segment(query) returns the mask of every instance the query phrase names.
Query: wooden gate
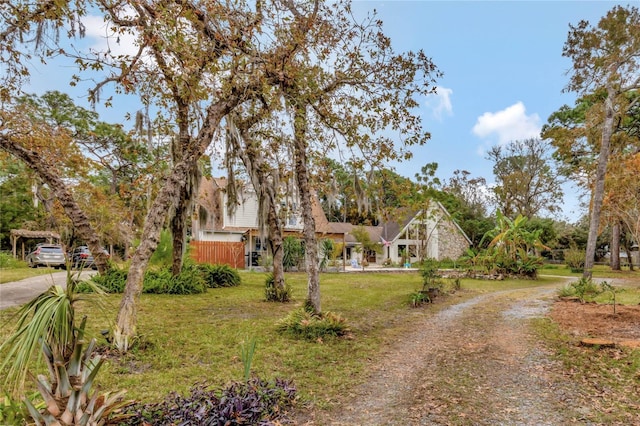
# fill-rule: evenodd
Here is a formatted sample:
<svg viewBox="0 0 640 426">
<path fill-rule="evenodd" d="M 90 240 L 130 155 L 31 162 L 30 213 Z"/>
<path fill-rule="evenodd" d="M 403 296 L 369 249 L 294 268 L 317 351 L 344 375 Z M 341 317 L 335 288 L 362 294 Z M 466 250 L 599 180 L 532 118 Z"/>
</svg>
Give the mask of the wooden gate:
<svg viewBox="0 0 640 426">
<path fill-rule="evenodd" d="M 191 251 L 191 256 L 197 263 L 226 264 L 237 269 L 244 269 L 245 265 L 245 250 L 243 242 L 200 241 L 190 241 Z"/>
</svg>

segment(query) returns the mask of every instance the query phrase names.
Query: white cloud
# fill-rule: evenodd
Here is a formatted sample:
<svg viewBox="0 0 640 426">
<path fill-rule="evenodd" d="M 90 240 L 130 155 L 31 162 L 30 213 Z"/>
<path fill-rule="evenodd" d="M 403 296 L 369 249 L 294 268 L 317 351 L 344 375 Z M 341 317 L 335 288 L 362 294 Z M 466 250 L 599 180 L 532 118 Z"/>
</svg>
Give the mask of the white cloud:
<svg viewBox="0 0 640 426">
<path fill-rule="evenodd" d="M 527 116 L 525 105 L 520 101 L 515 104 L 494 113 L 490 112 L 486 112 L 478 118 L 472 130 L 475 135 L 483 139 L 486 139 L 493 135 L 497 136 L 498 143 L 502 145 L 514 140 L 520 140 L 539 137 L 541 129 L 540 118 L 536 113 Z"/>
<path fill-rule="evenodd" d="M 83 23 L 86 28 L 86 37 L 92 41 L 91 49 L 96 52 L 104 53 L 109 52 L 114 56 L 124 55 L 133 56 L 137 53 L 138 49 L 135 35 L 127 32 L 119 34 L 115 34 L 111 29 L 111 24 L 105 21 L 103 17 L 99 16 L 90 15 L 83 18 Z"/>
<path fill-rule="evenodd" d="M 451 116 L 453 114 L 453 110 L 451 101 L 451 97 L 453 90 L 448 88 L 442 87 L 436 87 L 436 93 L 427 97 L 425 104 L 428 108 L 430 108 L 435 119 L 442 122 L 443 115 Z"/>
</svg>

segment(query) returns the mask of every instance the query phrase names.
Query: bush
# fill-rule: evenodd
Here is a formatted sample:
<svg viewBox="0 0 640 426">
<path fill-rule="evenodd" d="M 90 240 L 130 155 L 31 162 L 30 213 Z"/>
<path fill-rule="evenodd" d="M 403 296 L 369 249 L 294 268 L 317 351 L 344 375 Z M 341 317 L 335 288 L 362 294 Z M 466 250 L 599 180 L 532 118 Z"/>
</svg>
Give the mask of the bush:
<svg viewBox="0 0 640 426">
<path fill-rule="evenodd" d="M 211 265 L 213 264 L 200 264 L 198 266 L 201 271 L 207 287 L 210 288 L 231 287 L 241 285 L 241 278 L 237 270 L 225 264 Z"/>
<path fill-rule="evenodd" d="M 303 243 L 300 239 L 290 236 L 283 239 L 283 266 L 286 271 L 290 271 L 295 267 L 299 269 L 304 259 L 305 252 Z"/>
<path fill-rule="evenodd" d="M 285 284 L 285 288 L 283 289 L 276 288 L 275 285 L 274 274 L 270 273 L 265 280 L 265 297 L 267 301 L 280 302 L 287 302 L 291 300 L 291 287 Z"/>
<path fill-rule="evenodd" d="M 185 295 L 205 293 L 206 289 L 206 283 L 201 271 L 195 264 L 185 263 L 180 274 L 176 276 L 172 275 L 170 268 L 166 267 L 156 271 L 147 271 L 143 283 L 143 293 L 152 294 L 164 294 Z"/>
<path fill-rule="evenodd" d="M 581 272 L 584 270 L 585 260 L 586 255 L 584 251 L 576 248 L 572 248 L 565 251 L 564 256 L 565 261 L 566 265 L 570 268 L 571 272 Z"/>
<path fill-rule="evenodd" d="M 125 270 L 114 267 L 111 267 L 102 274 L 96 274 L 90 279 L 107 293 L 123 293 L 126 284 L 128 272 Z M 83 292 L 87 291 L 86 286 L 80 283 L 78 289 L 79 292 Z"/>
<path fill-rule="evenodd" d="M 409 305 L 412 307 L 418 307 L 422 305 L 423 304 L 428 303 L 431 301 L 427 294 L 425 292 L 421 291 L 417 291 L 415 292 L 410 294 L 409 299 Z"/>
<path fill-rule="evenodd" d="M 177 276 L 173 276 L 169 267 L 165 267 L 157 271 L 149 270 L 146 272 L 143 282 L 143 293 L 152 294 L 179 294 L 183 295 L 204 293 L 206 290 L 206 281 L 202 270 L 196 265 L 190 262 L 186 262 L 181 273 Z M 127 281 L 128 271 L 112 267 L 103 274 L 94 275 L 91 280 L 95 283 L 107 293 L 123 293 Z M 77 291 L 82 293 L 91 291 L 90 287 L 80 282 Z"/>
<path fill-rule="evenodd" d="M 14 268 L 27 267 L 27 264 L 24 262 L 14 258 L 12 253 L 8 252 L 0 251 L 0 268 Z"/>
<path fill-rule="evenodd" d="M 603 291 L 598 285 L 590 279 L 585 278 L 581 278 L 566 285 L 559 290 L 558 295 L 561 297 L 577 297 L 582 302 L 588 299 L 595 297 Z"/>
<path fill-rule="evenodd" d="M 210 389 L 205 384 L 197 384 L 192 387 L 189 396 L 182 396 L 176 393 L 170 394 L 163 402 L 155 404 L 134 405 L 127 410 L 131 417 L 122 425 L 142 425 L 146 424 L 165 425 L 269 425 L 278 420 L 284 420 L 287 408 L 292 405 L 296 395 L 296 389 L 290 382 L 280 379 L 269 382 L 255 377 L 244 383 L 234 382 L 220 393 Z"/>
<path fill-rule="evenodd" d="M 321 314 L 317 314 L 303 308 L 293 311 L 286 317 L 277 323 L 277 327 L 278 331 L 289 334 L 295 337 L 300 337 L 311 340 L 331 336 L 335 337 L 344 335 L 348 333 L 349 329 L 344 318 L 337 314 L 330 312 L 326 312 Z"/>
<path fill-rule="evenodd" d="M 438 271 L 439 267 L 439 263 L 434 259 L 424 259 L 420 269 L 420 273 L 423 279 L 423 289 L 431 288 L 440 286 L 440 280 L 439 282 L 440 275 Z"/>
</svg>

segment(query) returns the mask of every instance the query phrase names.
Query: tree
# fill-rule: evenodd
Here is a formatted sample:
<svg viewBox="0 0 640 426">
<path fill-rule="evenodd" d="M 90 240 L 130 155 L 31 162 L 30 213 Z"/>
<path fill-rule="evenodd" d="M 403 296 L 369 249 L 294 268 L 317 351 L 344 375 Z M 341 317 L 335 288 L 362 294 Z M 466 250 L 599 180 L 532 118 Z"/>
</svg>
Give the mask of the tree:
<svg viewBox="0 0 640 426">
<path fill-rule="evenodd" d="M 267 111 L 260 109 L 256 114 L 242 120 L 232 114 L 227 117 L 227 155 L 231 157 L 227 159 L 229 181 L 229 185 L 235 185 L 234 181 L 233 158 L 239 157 L 244 165 L 258 199 L 258 227 L 261 234 L 267 234 L 273 260 L 273 276 L 274 296 L 284 302 L 288 301 L 284 273 L 286 268 L 282 217 L 278 213 L 277 209 L 280 204 L 278 194 L 280 190 L 277 186 L 282 177 L 278 167 L 273 167 L 269 164 L 267 152 L 277 152 L 279 139 L 273 140 L 269 145 L 270 149 L 264 150 L 257 135 L 253 135 L 249 132 L 252 125 L 265 115 Z M 236 200 L 230 198 L 236 191 L 229 191 L 231 207 L 235 206 Z M 267 144 L 268 140 L 263 140 L 263 145 Z"/>
<path fill-rule="evenodd" d="M 445 182 L 443 189 L 444 193 L 450 195 L 447 197 L 443 197 L 442 202 L 452 216 L 471 240 L 474 246 L 479 248 L 483 236 L 489 231 L 495 227 L 495 219 L 489 215 L 491 206 L 493 204 L 491 191 L 482 177 L 472 178 L 470 173 L 465 170 L 456 170 L 451 178 Z"/>
<path fill-rule="evenodd" d="M 32 186 L 33 176 L 25 166 L 24 163 L 15 161 L 5 154 L 0 156 L 0 207 L 0 246 L 4 249 L 10 246 L 10 230 L 24 228 L 26 225 L 40 221 L 43 215 L 41 205 L 35 207 L 34 197 L 32 191 Z"/>
<path fill-rule="evenodd" d="M 123 93 L 137 93 L 176 120 L 179 128 L 175 152 L 178 156 L 165 178 L 147 213 L 141 236 L 141 243 L 133 254 L 125 291 L 122 298 L 114 332 L 114 343 L 125 352 L 136 332 L 137 301 L 141 292 L 143 275 L 157 243 L 168 213 L 184 206 L 184 196 L 198 162 L 210 144 L 223 118 L 236 107 L 250 99 L 258 97 L 272 84 L 276 83 L 278 76 L 271 73 L 275 64 L 287 64 L 297 47 L 282 48 L 279 32 L 287 33 L 287 18 L 282 18 L 279 30 L 273 32 L 274 38 L 268 43 L 262 37 L 263 14 L 262 3 L 253 6 L 236 2 L 179 2 L 109 2 L 98 0 L 92 5 L 105 16 L 112 32 L 134 36 L 138 50 L 134 55 L 118 55 L 113 52 L 73 52 L 81 71 L 108 70 L 108 74 L 89 91 L 91 100 L 100 101 L 103 87 L 114 82 Z M 86 3 L 64 2 L 4 6 L 0 11 L 5 18 L 0 34 L 2 60 L 13 65 L 5 79 L 8 84 L 2 93 L 11 96 L 10 90 L 19 87 L 21 75 L 28 73 L 21 42 L 35 35 L 35 47 L 41 58 L 65 52 L 56 45 L 43 47 L 40 36 L 48 25 L 55 30 L 70 24 L 69 32 L 82 28 L 78 18 L 84 14 Z M 73 82 L 82 81 L 77 76 Z"/>
<path fill-rule="evenodd" d="M 68 134 L 64 129 L 39 120 L 32 120 L 31 109 L 23 103 L 13 104 L 11 109 L 1 111 L 0 130 L 0 148 L 6 152 L 21 160 L 39 176 L 42 180 L 48 184 L 50 189 L 62 206 L 78 233 L 87 244 L 92 252 L 97 254 L 95 258 L 96 265 L 101 273 L 107 269 L 106 259 L 99 238 L 88 217 L 78 204 L 62 177 L 61 167 L 68 166 L 79 159 L 79 154 L 75 154 Z"/>
<path fill-rule="evenodd" d="M 603 119 L 600 135 L 600 146 L 591 199 L 591 212 L 588 241 L 586 251 L 584 278 L 590 278 L 594 263 L 596 244 L 605 189 L 605 180 L 615 122 L 623 114 L 630 109 L 632 105 L 624 105 L 624 94 L 640 88 L 640 78 L 637 73 L 640 48 L 640 14 L 637 8 L 616 6 L 601 19 L 596 27 L 592 27 L 588 21 L 581 21 L 576 26 L 571 25 L 567 40 L 563 48 L 563 56 L 570 58 L 573 63 L 570 80 L 565 90 L 578 92 L 582 95 L 602 89 L 606 94 L 603 103 Z"/>
<path fill-rule="evenodd" d="M 561 187 L 561 179 L 551 164 L 549 145 L 544 141 L 537 139 L 529 139 L 522 141 L 514 141 L 504 146 L 495 146 L 488 152 L 488 158 L 494 162 L 493 170 L 496 180 L 496 184 L 493 190 L 500 210 L 508 217 L 514 217 L 521 214 L 527 218 L 531 218 L 545 211 L 553 213 L 559 209 L 563 194 Z"/>
</svg>

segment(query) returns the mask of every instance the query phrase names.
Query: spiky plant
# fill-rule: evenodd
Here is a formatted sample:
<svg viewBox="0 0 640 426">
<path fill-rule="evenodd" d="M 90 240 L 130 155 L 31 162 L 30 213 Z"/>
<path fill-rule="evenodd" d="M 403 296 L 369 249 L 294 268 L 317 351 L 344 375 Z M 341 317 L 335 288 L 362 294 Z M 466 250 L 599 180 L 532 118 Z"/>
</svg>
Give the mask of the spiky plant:
<svg viewBox="0 0 640 426">
<path fill-rule="evenodd" d="M 45 400 L 46 407 L 39 411 L 28 399 L 23 400 L 36 424 L 55 425 L 92 425 L 107 424 L 106 419 L 113 411 L 123 405 L 123 391 L 114 395 L 91 393 L 93 383 L 102 363 L 100 356 L 94 354 L 96 342 L 93 338 L 84 351 L 86 316 L 81 320 L 80 327 L 76 325 L 75 305 L 83 296 L 75 292 L 76 282 L 70 272 L 67 277 L 66 289 L 59 285 L 52 286 L 46 291 L 21 307 L 17 314 L 18 318 L 15 332 L 0 346 L 0 351 L 4 356 L 0 371 L 6 371 L 5 384 L 16 396 L 22 393 L 30 364 L 38 351 L 42 352 L 49 371 L 49 379 L 42 375 L 38 376 L 36 383 L 41 397 Z M 98 294 L 105 294 L 97 287 L 92 290 Z"/>
</svg>

